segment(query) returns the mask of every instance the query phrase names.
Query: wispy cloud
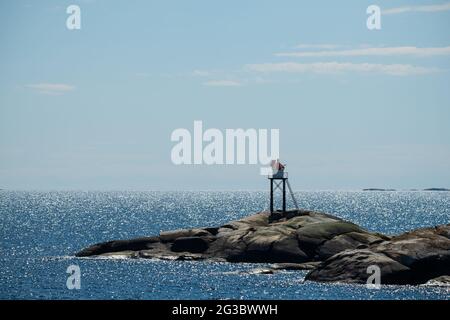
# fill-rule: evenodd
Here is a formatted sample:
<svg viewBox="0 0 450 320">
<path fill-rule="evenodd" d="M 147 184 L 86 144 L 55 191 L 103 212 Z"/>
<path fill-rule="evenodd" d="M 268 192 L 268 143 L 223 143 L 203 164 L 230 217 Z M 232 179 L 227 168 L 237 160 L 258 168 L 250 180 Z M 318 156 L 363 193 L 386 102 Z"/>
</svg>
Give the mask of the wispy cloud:
<svg viewBox="0 0 450 320">
<path fill-rule="evenodd" d="M 277 73 L 304 74 L 308 73 L 315 74 L 341 74 L 348 73 L 371 74 L 382 74 L 390 76 L 411 76 L 431 74 L 441 72 L 446 70 L 436 67 L 399 63 L 346 61 L 348 62 L 328 61 L 311 61 L 299 63 L 292 61 L 246 64 L 240 69 L 230 72 L 213 72 L 209 70 L 194 70 L 191 75 L 195 76 L 206 77 L 202 84 L 206 86 L 227 87 L 236 87 L 246 85 L 274 82 L 269 74 Z M 314 58 L 333 57 L 345 57 L 380 56 L 384 57 L 397 56 L 424 57 L 443 56 L 450 55 L 450 46 L 442 47 L 418 47 L 412 46 L 390 47 L 373 47 L 366 45 L 355 46 L 353 49 L 347 45 L 323 44 L 301 44 L 296 47 L 306 49 L 304 50 L 287 53 L 276 53 L 275 56 L 286 57 L 310 57 Z M 323 50 L 306 50 L 311 48 L 320 48 Z M 267 75 L 262 78 L 259 76 L 263 73 Z M 333 48 L 341 48 L 340 50 L 332 49 Z"/>
<path fill-rule="evenodd" d="M 36 84 L 31 84 L 24 86 L 31 89 L 41 94 L 52 95 L 59 95 L 75 90 L 75 86 L 59 83 L 40 83 Z"/>
<path fill-rule="evenodd" d="M 404 6 L 391 8 L 383 10 L 382 9 L 382 14 L 384 15 L 388 15 L 399 14 L 409 12 L 436 12 L 449 11 L 450 9 L 450 2 L 439 4 L 424 5 Z"/>
<path fill-rule="evenodd" d="M 241 82 L 233 80 L 211 80 L 204 82 L 203 85 L 207 86 L 226 87 L 234 87 L 241 86 L 242 84 Z"/>
<path fill-rule="evenodd" d="M 420 75 L 438 72 L 440 70 L 433 68 L 428 68 L 404 64 L 383 64 L 361 63 L 348 63 L 330 62 L 308 63 L 303 63 L 287 62 L 285 63 L 274 63 L 252 64 L 245 65 L 245 68 L 250 71 L 266 73 L 282 72 L 287 73 L 304 73 L 327 74 L 338 74 L 347 72 L 362 73 L 372 73 L 385 74 L 395 76 Z"/>
<path fill-rule="evenodd" d="M 191 75 L 203 77 L 208 76 L 212 75 L 211 74 L 211 71 L 207 70 L 195 70 L 191 73 L 193 74 Z"/>
<path fill-rule="evenodd" d="M 335 49 L 341 46 L 333 44 L 299 44 L 295 46 L 295 48 L 300 49 Z"/>
<path fill-rule="evenodd" d="M 428 47 L 422 48 L 411 46 L 403 46 L 401 47 L 381 47 L 363 48 L 344 50 L 313 51 L 294 52 L 282 53 L 276 53 L 275 56 L 286 57 L 344 57 L 367 56 L 410 56 L 423 57 L 445 55 L 450 55 L 450 46 L 444 47 Z"/>
</svg>

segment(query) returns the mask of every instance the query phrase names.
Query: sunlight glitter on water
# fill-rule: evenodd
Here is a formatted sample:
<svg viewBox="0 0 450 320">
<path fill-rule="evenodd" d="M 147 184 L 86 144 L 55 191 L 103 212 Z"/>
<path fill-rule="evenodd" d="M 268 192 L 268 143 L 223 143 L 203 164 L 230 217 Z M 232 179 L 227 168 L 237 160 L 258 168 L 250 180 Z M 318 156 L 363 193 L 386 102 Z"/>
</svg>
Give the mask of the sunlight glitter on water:
<svg viewBox="0 0 450 320">
<path fill-rule="evenodd" d="M 20 192 L 0 191 L 0 206 L 2 238 L 0 249 L 1 284 L 0 298 L 51 299 L 221 299 L 450 299 L 448 288 L 409 286 L 384 286 L 379 290 L 371 290 L 362 285 L 321 284 L 304 281 L 305 272 L 279 272 L 272 275 L 252 274 L 249 270 L 265 265 L 145 260 L 105 259 L 82 259 L 72 258 L 74 253 L 86 246 L 97 242 L 157 234 L 162 230 L 168 230 L 192 227 L 216 226 L 267 208 L 267 193 L 262 192 Z M 301 207 L 328 212 L 352 221 L 370 230 L 393 234 L 420 227 L 450 223 L 450 196 L 448 192 L 327 192 L 296 192 Z M 79 264 L 82 274 L 82 290 L 70 290 L 66 289 L 67 267 L 72 264 Z"/>
</svg>

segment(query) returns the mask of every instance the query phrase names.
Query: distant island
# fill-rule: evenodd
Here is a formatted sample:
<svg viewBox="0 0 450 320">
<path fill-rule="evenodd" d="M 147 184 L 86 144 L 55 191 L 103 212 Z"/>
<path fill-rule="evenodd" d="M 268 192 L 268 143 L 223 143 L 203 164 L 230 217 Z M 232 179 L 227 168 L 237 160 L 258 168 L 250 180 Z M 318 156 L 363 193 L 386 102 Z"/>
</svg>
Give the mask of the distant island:
<svg viewBox="0 0 450 320">
<path fill-rule="evenodd" d="M 426 189 L 419 190 L 421 189 L 414 189 L 404 190 L 407 191 L 445 191 L 450 191 L 450 189 L 446 188 L 426 188 Z M 397 191 L 396 189 L 374 188 L 364 188 L 366 189 L 362 189 L 362 191 Z"/>
</svg>

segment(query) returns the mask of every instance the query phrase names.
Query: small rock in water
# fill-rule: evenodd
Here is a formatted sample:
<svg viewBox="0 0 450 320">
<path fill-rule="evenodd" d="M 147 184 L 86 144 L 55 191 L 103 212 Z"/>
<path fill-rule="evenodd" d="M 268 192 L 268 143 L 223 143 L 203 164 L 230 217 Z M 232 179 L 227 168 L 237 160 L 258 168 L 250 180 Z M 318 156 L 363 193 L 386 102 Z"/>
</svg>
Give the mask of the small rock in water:
<svg viewBox="0 0 450 320">
<path fill-rule="evenodd" d="M 442 276 L 435 278 L 428 281 L 423 285 L 425 286 L 437 286 L 450 287 L 450 276 Z"/>
<path fill-rule="evenodd" d="M 305 263 L 281 263 L 274 264 L 270 267 L 275 270 L 311 270 L 317 267 L 321 262 L 309 262 Z"/>
<path fill-rule="evenodd" d="M 274 274 L 275 272 L 275 270 L 271 269 L 259 268 L 255 268 L 257 269 L 253 269 L 245 273 L 252 274 Z"/>
</svg>

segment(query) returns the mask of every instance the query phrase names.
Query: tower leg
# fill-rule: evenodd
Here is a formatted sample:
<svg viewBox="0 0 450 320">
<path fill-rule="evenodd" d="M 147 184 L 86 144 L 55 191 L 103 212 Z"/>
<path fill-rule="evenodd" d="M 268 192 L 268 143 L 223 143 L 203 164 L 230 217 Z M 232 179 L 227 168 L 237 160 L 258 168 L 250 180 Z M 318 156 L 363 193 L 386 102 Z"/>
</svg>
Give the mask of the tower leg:
<svg viewBox="0 0 450 320">
<path fill-rule="evenodd" d="M 283 195 L 283 212 L 286 212 L 286 179 L 283 179 L 283 191 L 282 189 Z"/>
<path fill-rule="evenodd" d="M 273 179 L 270 179 L 270 213 L 273 213 L 273 207 L 274 203 L 273 198 Z"/>
</svg>

